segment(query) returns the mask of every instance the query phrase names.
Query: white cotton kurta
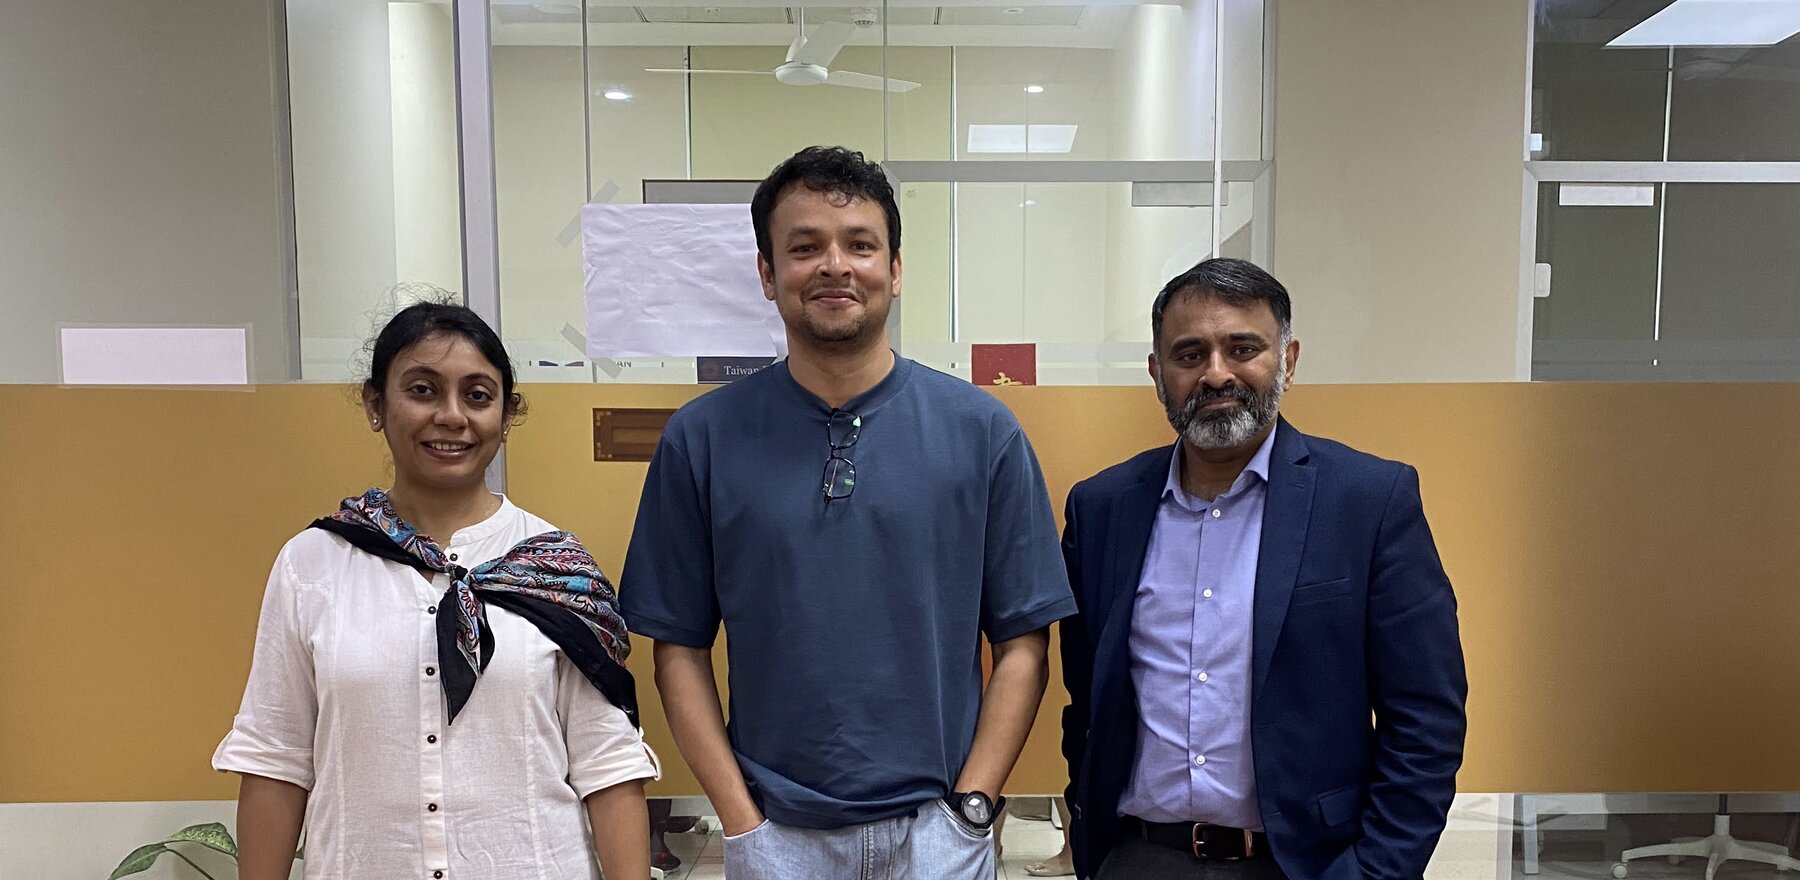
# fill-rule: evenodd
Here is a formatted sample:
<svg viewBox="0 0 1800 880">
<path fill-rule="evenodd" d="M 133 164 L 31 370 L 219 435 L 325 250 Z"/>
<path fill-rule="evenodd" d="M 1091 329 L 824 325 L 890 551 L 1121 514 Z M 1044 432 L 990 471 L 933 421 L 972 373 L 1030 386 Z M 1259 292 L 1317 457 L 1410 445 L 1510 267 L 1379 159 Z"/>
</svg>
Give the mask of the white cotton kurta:
<svg viewBox="0 0 1800 880">
<path fill-rule="evenodd" d="M 582 797 L 617 783 L 659 775 L 658 761 L 621 709 L 611 704 L 535 626 L 503 608 L 486 606 L 495 646 L 493 657 L 452 727 L 437 667 L 435 610 L 450 582 L 442 573 L 427 581 L 417 570 L 362 552 L 332 533 L 310 528 L 288 542 L 276 560 L 263 602 L 252 667 L 239 714 L 212 759 L 215 769 L 285 780 L 309 790 L 304 868 L 307 880 L 596 880 L 599 875 L 587 831 Z M 504 500 L 494 516 L 455 533 L 446 551 L 455 562 L 471 569 L 554 527 Z"/>
</svg>

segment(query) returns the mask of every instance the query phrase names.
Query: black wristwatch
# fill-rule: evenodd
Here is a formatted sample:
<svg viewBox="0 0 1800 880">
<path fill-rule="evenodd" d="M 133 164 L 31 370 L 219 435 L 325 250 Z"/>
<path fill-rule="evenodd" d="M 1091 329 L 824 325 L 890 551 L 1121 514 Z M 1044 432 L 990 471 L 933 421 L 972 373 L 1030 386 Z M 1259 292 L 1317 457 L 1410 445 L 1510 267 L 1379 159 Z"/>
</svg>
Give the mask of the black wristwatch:
<svg viewBox="0 0 1800 880">
<path fill-rule="evenodd" d="M 994 799 L 981 791 L 953 792 L 945 797 L 945 801 L 951 808 L 952 812 L 968 825 L 977 830 L 985 830 L 991 827 L 995 819 L 1007 802 L 1004 796 Z"/>
</svg>

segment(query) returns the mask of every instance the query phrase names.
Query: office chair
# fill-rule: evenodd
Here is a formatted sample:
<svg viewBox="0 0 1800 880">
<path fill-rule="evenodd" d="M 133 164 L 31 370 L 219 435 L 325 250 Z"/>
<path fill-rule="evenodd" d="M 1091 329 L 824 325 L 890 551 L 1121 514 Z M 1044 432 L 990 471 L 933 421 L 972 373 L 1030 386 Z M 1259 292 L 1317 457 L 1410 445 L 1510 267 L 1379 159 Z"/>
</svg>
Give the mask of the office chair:
<svg viewBox="0 0 1800 880">
<path fill-rule="evenodd" d="M 1628 863 L 1634 860 L 1663 856 L 1675 860 L 1684 857 L 1707 857 L 1705 880 L 1713 880 L 1720 863 L 1731 860 L 1744 860 L 1770 865 L 1784 871 L 1800 870 L 1800 859 L 1795 859 L 1786 847 L 1772 843 L 1739 840 L 1731 836 L 1727 797 L 1721 793 L 1717 812 L 1714 817 L 1714 831 L 1709 837 L 1633 848 L 1624 851 L 1612 870 L 1612 877 L 1625 880 L 1629 872 Z"/>
</svg>

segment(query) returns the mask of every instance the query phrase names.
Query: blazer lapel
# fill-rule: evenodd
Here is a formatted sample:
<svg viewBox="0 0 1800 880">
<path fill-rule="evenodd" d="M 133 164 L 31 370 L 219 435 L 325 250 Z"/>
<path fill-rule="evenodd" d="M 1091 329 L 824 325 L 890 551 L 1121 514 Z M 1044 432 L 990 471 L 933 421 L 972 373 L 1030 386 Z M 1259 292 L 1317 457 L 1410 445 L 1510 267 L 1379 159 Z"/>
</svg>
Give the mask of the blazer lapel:
<svg viewBox="0 0 1800 880">
<path fill-rule="evenodd" d="M 1283 419 L 1278 424 L 1271 460 L 1259 550 L 1253 605 L 1253 634 L 1252 705 L 1261 693 L 1296 582 L 1310 518 L 1317 471 L 1306 463 L 1310 455 L 1303 436 Z"/>
<path fill-rule="evenodd" d="M 1166 484 L 1169 462 L 1174 450 L 1172 445 L 1146 464 L 1137 481 L 1114 498 L 1107 543 L 1106 588 L 1109 603 L 1101 627 L 1096 634 L 1096 651 L 1101 658 L 1125 657 L 1136 589 L 1141 578 L 1148 546 L 1163 488 Z"/>
</svg>

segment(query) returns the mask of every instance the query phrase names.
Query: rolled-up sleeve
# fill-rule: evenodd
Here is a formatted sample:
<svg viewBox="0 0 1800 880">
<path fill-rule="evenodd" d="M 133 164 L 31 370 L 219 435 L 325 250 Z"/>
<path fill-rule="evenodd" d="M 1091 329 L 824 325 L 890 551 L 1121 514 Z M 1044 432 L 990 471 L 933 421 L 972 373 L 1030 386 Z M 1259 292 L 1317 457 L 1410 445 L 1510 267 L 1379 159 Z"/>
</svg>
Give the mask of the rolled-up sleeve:
<svg viewBox="0 0 1800 880">
<path fill-rule="evenodd" d="M 557 652 L 557 706 L 569 759 L 569 783 L 580 798 L 617 784 L 636 779 L 658 779 L 662 773 L 659 760 L 623 711 L 604 697 L 565 656 Z"/>
<path fill-rule="evenodd" d="M 286 781 L 311 791 L 315 780 L 313 750 L 318 713 L 318 700 L 312 654 L 301 623 L 299 604 L 305 588 L 295 575 L 286 548 L 275 561 L 264 596 L 256 637 L 250 675 L 233 725 L 214 753 L 212 765 L 217 771 L 256 775 Z"/>
</svg>

